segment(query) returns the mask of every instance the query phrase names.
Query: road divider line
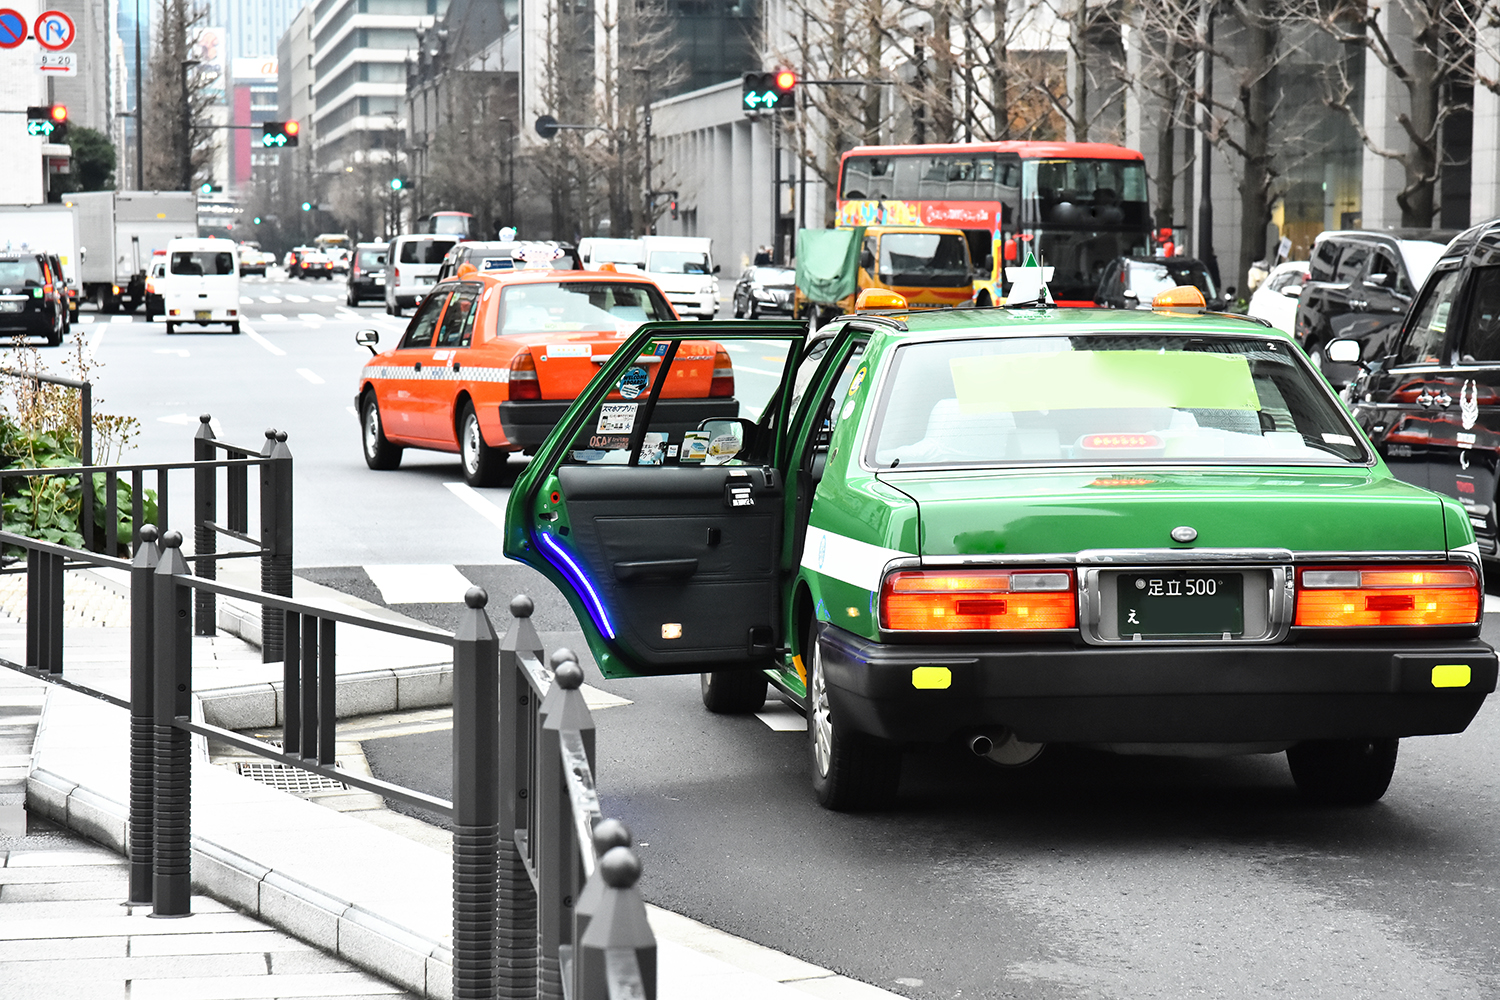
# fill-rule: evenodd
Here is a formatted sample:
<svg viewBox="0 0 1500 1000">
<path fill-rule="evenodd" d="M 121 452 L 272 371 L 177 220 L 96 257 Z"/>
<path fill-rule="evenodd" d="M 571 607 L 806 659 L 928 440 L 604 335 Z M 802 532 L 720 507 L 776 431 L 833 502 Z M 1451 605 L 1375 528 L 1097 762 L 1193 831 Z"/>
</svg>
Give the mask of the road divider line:
<svg viewBox="0 0 1500 1000">
<path fill-rule="evenodd" d="M 285 356 L 286 352 L 282 349 L 268 340 L 256 331 L 242 323 L 241 330 L 254 342 L 258 344 L 275 356 Z"/>
<path fill-rule="evenodd" d="M 97 354 L 108 328 L 107 326 L 100 325 L 93 329 L 89 338 L 87 351 L 88 357 L 91 363 L 96 360 Z"/>
<path fill-rule="evenodd" d="M 458 498 L 496 526 L 502 529 L 505 527 L 505 515 L 503 510 L 488 500 L 476 490 L 462 482 L 451 482 L 442 484 Z"/>
<path fill-rule="evenodd" d="M 300 368 L 296 370 L 298 374 L 312 384 L 317 385 L 325 384 L 325 380 L 309 369 L 305 368 Z"/>
<path fill-rule="evenodd" d="M 454 604 L 463 603 L 465 592 L 474 584 L 452 565 L 366 565 L 361 568 L 380 591 L 383 600 L 389 605 L 399 604 L 432 603 Z"/>
</svg>

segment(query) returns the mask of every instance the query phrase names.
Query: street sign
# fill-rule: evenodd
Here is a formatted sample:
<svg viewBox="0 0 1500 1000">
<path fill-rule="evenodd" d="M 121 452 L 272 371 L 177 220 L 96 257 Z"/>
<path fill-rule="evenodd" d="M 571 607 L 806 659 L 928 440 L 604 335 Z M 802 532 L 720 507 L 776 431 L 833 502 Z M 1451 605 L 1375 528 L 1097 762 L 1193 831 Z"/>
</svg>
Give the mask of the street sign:
<svg viewBox="0 0 1500 1000">
<path fill-rule="evenodd" d="M 550 139 L 554 137 L 559 130 L 559 125 L 555 117 L 548 115 L 543 115 L 538 117 L 535 123 L 535 129 L 540 136 L 545 139 Z"/>
<path fill-rule="evenodd" d="M 70 52 L 62 52 L 41 50 L 37 54 L 35 66 L 38 72 L 45 76 L 77 76 L 77 54 Z"/>
<path fill-rule="evenodd" d="M 41 13 L 34 23 L 34 35 L 39 45 L 50 51 L 61 51 L 71 46 L 75 40 L 76 30 L 74 23 L 69 15 L 59 10 L 49 10 Z"/>
<path fill-rule="evenodd" d="M 26 18 L 16 10 L 9 8 L 0 8 L 0 48 L 7 49 L 16 48 L 26 40 L 28 34 Z"/>
</svg>

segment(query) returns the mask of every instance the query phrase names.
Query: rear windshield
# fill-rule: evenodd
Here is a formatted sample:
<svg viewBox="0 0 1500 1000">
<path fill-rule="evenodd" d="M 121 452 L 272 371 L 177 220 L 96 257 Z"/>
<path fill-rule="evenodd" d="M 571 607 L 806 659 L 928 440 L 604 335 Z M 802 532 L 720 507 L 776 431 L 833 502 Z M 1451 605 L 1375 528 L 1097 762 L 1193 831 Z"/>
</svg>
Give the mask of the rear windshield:
<svg viewBox="0 0 1500 1000">
<path fill-rule="evenodd" d="M 413 240 L 402 243 L 399 256 L 399 263 L 440 265 L 448 251 L 453 247 L 456 241 L 450 240 L 434 239 L 430 240 Z"/>
<path fill-rule="evenodd" d="M 1205 267 L 1200 263 L 1183 264 L 1146 261 L 1126 261 L 1124 265 L 1126 272 L 1122 282 L 1125 288 L 1136 291 L 1140 302 L 1148 302 L 1158 293 L 1180 286 L 1193 286 L 1199 289 L 1207 299 L 1218 298 L 1217 290 Z"/>
<path fill-rule="evenodd" d="M 527 283 L 503 288 L 499 313 L 498 334 L 503 335 L 561 331 L 586 331 L 627 332 L 646 322 L 676 320 L 675 314 L 655 285 L 641 283 L 568 281 L 556 283 Z"/>
<path fill-rule="evenodd" d="M 234 254 L 224 251 L 176 251 L 171 254 L 170 267 L 171 273 L 176 275 L 199 276 L 230 275 L 235 273 Z"/>
<path fill-rule="evenodd" d="M 899 348 L 870 441 L 867 459 L 877 467 L 994 464 L 1154 464 L 1211 462 L 1217 464 L 1349 464 L 1370 460 L 1358 432 L 1312 370 L 1296 358 L 1294 346 L 1278 340 L 1143 335 L 971 340 L 912 344 Z"/>
<path fill-rule="evenodd" d="M 709 274 L 708 256 L 705 252 L 685 251 L 663 251 L 653 251 L 649 256 L 648 271 L 669 274 Z"/>
<path fill-rule="evenodd" d="M 43 274 L 38 258 L 31 256 L 14 259 L 0 259 L 0 286 L 9 287 L 25 287 L 40 286 L 43 282 Z"/>
<path fill-rule="evenodd" d="M 360 268 L 365 268 L 381 266 L 385 263 L 385 251 L 376 249 L 367 249 L 358 251 L 357 263 Z"/>
</svg>

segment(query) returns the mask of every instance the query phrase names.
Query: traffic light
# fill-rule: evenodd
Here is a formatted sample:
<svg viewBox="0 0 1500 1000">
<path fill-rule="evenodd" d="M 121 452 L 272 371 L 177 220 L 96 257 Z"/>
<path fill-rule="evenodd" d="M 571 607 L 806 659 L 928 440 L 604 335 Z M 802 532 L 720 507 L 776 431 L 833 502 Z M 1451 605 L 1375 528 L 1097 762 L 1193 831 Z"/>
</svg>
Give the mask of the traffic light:
<svg viewBox="0 0 1500 1000">
<path fill-rule="evenodd" d="M 275 122 L 262 122 L 262 132 L 261 143 L 264 147 L 273 148 L 279 148 L 298 145 L 298 139 L 300 132 L 300 123 L 294 120 Z"/>
<path fill-rule="evenodd" d="M 28 135 L 45 137 L 52 142 L 61 142 L 66 137 L 68 112 L 66 105 L 60 104 L 43 106 L 28 106 L 26 128 Z"/>
<path fill-rule="evenodd" d="M 753 113 L 776 110 L 782 99 L 782 95 L 776 88 L 776 74 L 764 72 L 745 72 L 742 78 L 742 111 L 748 114 Z"/>
<path fill-rule="evenodd" d="M 301 209 L 304 211 L 309 211 L 313 208 L 310 202 L 304 201 L 301 205 Z"/>
<path fill-rule="evenodd" d="M 398 177 L 393 177 L 389 182 L 390 189 L 394 192 L 398 192 L 402 190 L 405 185 L 403 180 Z"/>
<path fill-rule="evenodd" d="M 796 72 L 789 69 L 783 69 L 775 72 L 773 81 L 774 89 L 781 99 L 778 103 L 778 110 L 792 107 L 793 93 L 798 81 Z"/>
</svg>

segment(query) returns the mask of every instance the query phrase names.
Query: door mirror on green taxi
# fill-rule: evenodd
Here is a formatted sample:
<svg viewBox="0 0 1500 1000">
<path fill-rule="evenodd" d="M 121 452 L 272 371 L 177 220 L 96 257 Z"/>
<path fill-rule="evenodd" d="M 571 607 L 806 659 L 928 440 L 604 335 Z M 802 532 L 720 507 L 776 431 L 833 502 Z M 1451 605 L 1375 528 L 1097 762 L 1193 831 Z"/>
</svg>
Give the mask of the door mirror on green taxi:
<svg viewBox="0 0 1500 1000">
<path fill-rule="evenodd" d="M 1329 361 L 1342 364 L 1357 364 L 1361 358 L 1361 347 L 1357 341 L 1345 339 L 1332 341 L 1327 348 L 1327 357 Z"/>
<path fill-rule="evenodd" d="M 379 335 L 377 331 L 373 330 L 362 330 L 355 333 L 355 340 L 358 345 L 368 348 L 373 356 L 377 354 L 377 346 L 379 342 Z"/>
<path fill-rule="evenodd" d="M 742 418 L 710 418 L 700 422 L 696 439 L 705 439 L 706 453 L 702 461 L 707 465 L 725 464 L 736 458 L 746 459 L 753 453 L 757 429 L 755 423 Z"/>
</svg>

